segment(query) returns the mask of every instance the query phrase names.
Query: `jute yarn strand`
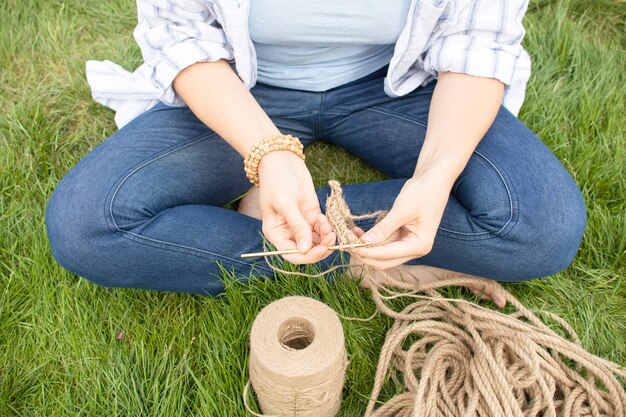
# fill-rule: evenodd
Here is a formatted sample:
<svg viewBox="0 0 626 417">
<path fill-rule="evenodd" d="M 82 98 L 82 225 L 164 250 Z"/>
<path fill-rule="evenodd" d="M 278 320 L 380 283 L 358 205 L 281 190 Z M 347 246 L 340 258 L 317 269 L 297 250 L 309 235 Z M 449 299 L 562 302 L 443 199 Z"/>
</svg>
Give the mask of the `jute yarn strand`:
<svg viewBox="0 0 626 417">
<path fill-rule="evenodd" d="M 626 393 L 623 386 L 626 370 L 619 365 L 591 354 L 582 348 L 578 337 L 566 321 L 551 313 L 543 312 L 537 313 L 551 320 L 568 338 L 561 336 L 498 284 L 475 277 L 449 279 L 423 284 L 399 281 L 381 271 L 365 266 L 362 279 L 368 281 L 377 310 L 395 320 L 381 350 L 374 384 L 364 417 L 432 417 L 436 416 L 455 417 L 462 416 L 505 417 L 540 416 L 552 417 L 607 416 L 624 417 L 626 410 Z M 363 216 L 353 216 L 344 200 L 339 182 L 330 181 L 331 194 L 327 200 L 326 214 L 341 244 L 357 243 L 359 239 L 352 231 L 356 219 L 378 218 L 385 213 L 374 213 Z M 491 310 L 466 300 L 444 298 L 437 290 L 443 286 L 493 286 L 516 311 L 509 314 Z M 403 391 L 381 404 L 378 398 L 389 374 Z M 390 308 L 389 301 L 400 298 L 416 300 L 400 311 Z M 374 279 L 375 273 L 382 274 L 389 285 L 382 286 Z"/>
</svg>

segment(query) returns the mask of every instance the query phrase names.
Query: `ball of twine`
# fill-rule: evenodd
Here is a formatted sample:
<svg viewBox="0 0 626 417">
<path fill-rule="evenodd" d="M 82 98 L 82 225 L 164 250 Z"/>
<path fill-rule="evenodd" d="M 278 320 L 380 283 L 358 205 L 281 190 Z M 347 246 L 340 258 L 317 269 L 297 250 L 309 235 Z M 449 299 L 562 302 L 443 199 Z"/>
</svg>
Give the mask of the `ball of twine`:
<svg viewBox="0 0 626 417">
<path fill-rule="evenodd" d="M 264 415 L 276 416 L 321 417 L 334 417 L 339 409 L 347 362 L 343 331 L 336 313 L 328 306 L 318 301 L 305 297 L 294 296 L 283 298 L 268 305 L 259 314 L 253 324 L 250 335 L 249 373 L 251 382 Z M 256 415 L 261 415 L 251 411 L 246 403 L 247 410 Z M 245 391 L 243 399 L 248 399 Z"/>
</svg>

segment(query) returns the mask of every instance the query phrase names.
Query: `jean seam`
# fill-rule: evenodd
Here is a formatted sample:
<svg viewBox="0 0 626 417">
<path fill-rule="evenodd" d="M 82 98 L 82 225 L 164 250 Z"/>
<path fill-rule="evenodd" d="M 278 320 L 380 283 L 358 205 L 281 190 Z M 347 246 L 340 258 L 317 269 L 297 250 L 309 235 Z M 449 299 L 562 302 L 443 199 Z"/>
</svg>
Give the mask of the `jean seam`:
<svg viewBox="0 0 626 417">
<path fill-rule="evenodd" d="M 365 110 L 375 112 L 382 114 L 400 119 L 420 126 L 427 129 L 427 125 L 417 121 L 408 118 L 404 116 L 387 111 L 383 111 L 379 109 L 368 107 L 370 108 L 366 108 L 362 109 Z"/>
<path fill-rule="evenodd" d="M 503 237 L 511 231 L 517 223 L 517 221 L 519 214 L 515 207 L 513 193 L 511 187 L 506 181 L 503 174 L 489 158 L 478 150 L 474 150 L 473 153 L 478 155 L 490 165 L 496 172 L 500 178 L 506 190 L 509 202 L 509 217 L 504 225 L 498 230 L 494 232 L 489 231 L 477 233 L 467 233 L 455 231 L 441 227 L 437 228 L 445 235 L 449 237 L 458 237 L 473 238 L 473 240 L 481 240 L 498 237 Z"/>
<path fill-rule="evenodd" d="M 326 98 L 326 91 L 322 92 L 318 117 L 317 124 L 316 140 L 318 140 L 323 137 L 324 131 L 323 126 L 323 122 L 324 106 Z"/>
<path fill-rule="evenodd" d="M 207 254 L 213 257 L 222 259 L 248 267 L 249 265 L 243 261 L 200 249 L 174 243 L 146 237 L 132 232 L 121 229 L 117 223 L 113 211 L 113 207 L 117 194 L 123 185 L 129 178 L 142 169 L 154 162 L 188 147 L 208 139 L 217 135 L 217 133 L 208 134 L 202 133 L 188 140 L 189 142 L 153 157 L 141 163 L 129 172 L 112 190 L 111 196 L 105 200 L 105 217 L 109 226 L 113 232 L 123 237 L 138 243 L 169 250 L 176 247 L 180 252 L 190 254 L 204 258 Z M 270 269 L 261 266 L 259 267 L 271 273 Z"/>
<path fill-rule="evenodd" d="M 175 251 L 206 259 L 205 255 L 209 255 L 214 258 L 218 258 L 234 264 L 239 264 L 248 267 L 253 267 L 262 269 L 271 274 L 274 272 L 270 269 L 260 265 L 251 265 L 237 259 L 196 248 L 188 246 L 146 237 L 129 231 L 120 230 L 115 232 L 117 234 L 132 241 L 146 246 L 159 248 L 171 251 L 175 248 Z"/>
<path fill-rule="evenodd" d="M 307 117 L 314 116 L 318 114 L 317 112 L 310 112 L 308 113 L 293 114 L 287 115 L 278 115 L 276 116 L 272 115 L 271 117 L 288 119 L 293 118 Z"/>
<path fill-rule="evenodd" d="M 116 182 L 118 186 L 114 186 L 109 193 L 110 197 L 105 200 L 105 216 L 109 222 L 109 226 L 113 232 L 125 232 L 119 226 L 115 220 L 115 217 L 113 213 L 113 205 L 116 197 L 123 184 L 134 174 L 145 167 L 156 161 L 172 154 L 216 135 L 216 133 L 210 134 L 202 133 L 189 140 L 189 142 L 166 151 L 152 156 L 140 163 L 123 177 L 122 181 Z"/>
<path fill-rule="evenodd" d="M 330 114 L 334 115 L 347 116 L 353 113 L 347 112 L 342 112 L 329 110 L 325 110 L 324 113 L 325 114 Z"/>
</svg>

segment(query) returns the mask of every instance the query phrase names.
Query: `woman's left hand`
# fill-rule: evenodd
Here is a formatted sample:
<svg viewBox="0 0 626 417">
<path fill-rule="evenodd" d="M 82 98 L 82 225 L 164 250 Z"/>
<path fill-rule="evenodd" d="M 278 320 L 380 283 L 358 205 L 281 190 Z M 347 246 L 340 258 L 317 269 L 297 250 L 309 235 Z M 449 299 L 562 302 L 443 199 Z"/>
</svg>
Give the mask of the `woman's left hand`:
<svg viewBox="0 0 626 417">
<path fill-rule="evenodd" d="M 397 266 L 413 259 L 425 256 L 431 251 L 439 224 L 449 197 L 451 186 L 450 182 L 440 177 L 429 175 L 412 177 L 405 184 L 396 199 L 392 208 L 384 218 L 365 234 L 359 227 L 354 230 L 360 236 L 361 241 L 376 244 L 383 242 L 397 231 L 397 235 L 393 241 L 382 245 L 355 249 L 352 254 L 362 262 L 379 270 L 383 270 Z"/>
</svg>

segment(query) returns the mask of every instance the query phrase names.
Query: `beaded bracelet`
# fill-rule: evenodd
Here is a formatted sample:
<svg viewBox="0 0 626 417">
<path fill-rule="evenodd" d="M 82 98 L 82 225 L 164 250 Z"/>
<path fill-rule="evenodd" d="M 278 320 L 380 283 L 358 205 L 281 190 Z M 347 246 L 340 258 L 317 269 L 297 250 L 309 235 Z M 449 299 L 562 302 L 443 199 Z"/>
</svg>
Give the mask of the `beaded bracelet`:
<svg viewBox="0 0 626 417">
<path fill-rule="evenodd" d="M 271 152 L 281 150 L 287 150 L 293 152 L 303 160 L 306 158 L 303 152 L 304 147 L 298 138 L 288 134 L 277 134 L 265 138 L 251 148 L 244 161 L 244 170 L 251 183 L 258 187 L 259 183 L 258 167 L 261 160 L 264 156 Z"/>
</svg>

